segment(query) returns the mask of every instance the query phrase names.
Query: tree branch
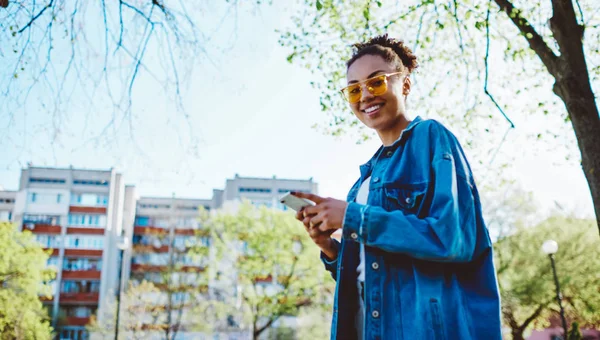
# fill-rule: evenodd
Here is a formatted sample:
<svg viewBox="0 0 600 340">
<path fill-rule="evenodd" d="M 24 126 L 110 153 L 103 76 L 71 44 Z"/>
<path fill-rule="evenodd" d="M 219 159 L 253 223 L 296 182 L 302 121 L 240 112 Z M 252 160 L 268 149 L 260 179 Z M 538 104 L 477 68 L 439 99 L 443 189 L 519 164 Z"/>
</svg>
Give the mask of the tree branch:
<svg viewBox="0 0 600 340">
<path fill-rule="evenodd" d="M 561 54 L 561 59 L 565 60 L 574 55 L 583 55 L 582 46 L 582 42 L 584 31 L 584 26 L 578 23 L 572 1 L 558 0 L 552 0 L 553 17 L 550 20 L 550 27 L 557 43 Z M 579 63 L 569 62 L 570 67 Z"/>
<path fill-rule="evenodd" d="M 51 0 L 38 14 L 33 17 L 32 18 L 25 26 L 18 31 L 18 33 L 22 33 L 22 32 L 30 27 L 36 19 L 37 20 L 48 8 L 52 7 L 54 0 Z"/>
<path fill-rule="evenodd" d="M 520 330 L 524 330 L 529 324 L 537 318 L 542 311 L 548 304 L 548 302 L 541 304 L 538 307 L 519 327 Z"/>
<path fill-rule="evenodd" d="M 543 38 L 534 28 L 527 19 L 524 18 L 520 9 L 516 8 L 509 0 L 494 0 L 501 10 L 503 10 L 527 40 L 531 49 L 538 55 L 550 73 L 554 75 L 557 70 L 557 60 L 558 58 L 545 42 Z"/>
</svg>

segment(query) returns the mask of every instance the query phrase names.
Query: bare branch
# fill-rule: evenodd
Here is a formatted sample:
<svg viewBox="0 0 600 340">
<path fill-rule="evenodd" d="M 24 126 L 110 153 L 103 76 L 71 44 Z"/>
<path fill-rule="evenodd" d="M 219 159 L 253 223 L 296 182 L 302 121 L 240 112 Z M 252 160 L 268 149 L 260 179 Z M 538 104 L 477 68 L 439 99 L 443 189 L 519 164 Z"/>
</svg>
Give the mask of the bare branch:
<svg viewBox="0 0 600 340">
<path fill-rule="evenodd" d="M 522 11 L 518 9 L 508 0 L 494 0 L 499 7 L 508 15 L 511 20 L 527 40 L 531 49 L 535 51 L 551 74 L 555 74 L 557 70 L 557 60 L 558 58 L 548 46 L 541 35 L 540 36 L 527 19 L 523 16 Z"/>
<path fill-rule="evenodd" d="M 30 27 L 33 23 L 36 20 L 49 8 L 53 6 L 53 4 L 54 0 L 51 0 L 39 13 L 33 17 L 32 18 L 25 26 L 18 31 L 19 34 Z"/>
</svg>

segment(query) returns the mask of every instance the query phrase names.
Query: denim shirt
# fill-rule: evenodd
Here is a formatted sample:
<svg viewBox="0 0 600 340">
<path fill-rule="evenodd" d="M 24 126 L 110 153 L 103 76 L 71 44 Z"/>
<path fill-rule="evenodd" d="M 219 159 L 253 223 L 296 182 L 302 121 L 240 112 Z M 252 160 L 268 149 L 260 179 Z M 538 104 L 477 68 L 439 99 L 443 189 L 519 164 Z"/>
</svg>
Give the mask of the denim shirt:
<svg viewBox="0 0 600 340">
<path fill-rule="evenodd" d="M 331 335 L 331 339 L 356 339 L 355 320 L 358 305 L 357 276 L 360 243 L 365 244 L 365 300 L 364 339 L 501 339 L 500 298 L 493 261 L 492 244 L 483 219 L 479 196 L 469 164 L 455 136 L 438 122 L 417 117 L 402 133 L 400 138 L 390 146 L 382 146 L 368 162 L 360 167 L 361 176 L 349 192 L 341 242 L 334 241 L 339 253 L 337 259 L 332 261 L 320 253 L 326 268 L 337 282 L 336 286 Z M 354 202 L 360 185 L 370 176 L 370 186 L 367 204 L 363 205 Z"/>
</svg>

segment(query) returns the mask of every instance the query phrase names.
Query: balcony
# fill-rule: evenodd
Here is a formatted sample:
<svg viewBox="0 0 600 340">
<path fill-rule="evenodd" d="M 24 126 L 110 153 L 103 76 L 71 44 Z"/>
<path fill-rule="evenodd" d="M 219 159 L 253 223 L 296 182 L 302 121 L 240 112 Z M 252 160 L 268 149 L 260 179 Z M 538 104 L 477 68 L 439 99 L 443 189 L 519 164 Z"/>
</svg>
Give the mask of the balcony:
<svg viewBox="0 0 600 340">
<path fill-rule="evenodd" d="M 65 256 L 72 256 L 77 257 L 75 256 L 90 257 L 101 257 L 103 253 L 103 250 L 93 249 L 65 249 Z"/>
<path fill-rule="evenodd" d="M 184 235 L 193 236 L 191 235 L 200 236 L 209 236 L 211 232 L 207 229 L 200 229 L 180 228 L 176 228 L 174 232 L 175 232 L 176 235 Z"/>
<path fill-rule="evenodd" d="M 71 205 L 69 208 L 69 213 L 85 213 L 102 214 L 106 214 L 107 212 L 107 208 L 105 207 L 85 206 L 75 206 Z"/>
<path fill-rule="evenodd" d="M 137 235 L 152 234 L 156 234 L 163 235 L 168 233 L 168 230 L 160 227 L 150 226 L 135 226 L 134 229 L 134 234 Z"/>
<path fill-rule="evenodd" d="M 83 303 L 87 304 L 92 303 L 98 303 L 99 297 L 99 292 L 77 293 L 68 293 L 60 292 L 60 303 Z"/>
<path fill-rule="evenodd" d="M 169 245 L 161 245 L 161 246 L 157 248 L 151 245 L 135 244 L 134 244 L 132 249 L 134 253 L 139 253 L 137 254 L 144 253 L 168 253 L 169 249 Z"/>
<path fill-rule="evenodd" d="M 105 231 L 104 227 L 68 227 L 67 230 L 67 234 L 76 234 L 95 235 L 104 235 Z"/>
<path fill-rule="evenodd" d="M 79 270 L 73 271 L 67 270 L 63 270 L 62 275 L 62 279 L 98 279 L 98 281 L 101 277 L 101 271 L 97 270 Z"/>
<path fill-rule="evenodd" d="M 23 223 L 23 230 L 29 230 L 33 233 L 54 234 L 60 234 L 61 232 L 61 228 L 63 228 L 59 225 L 55 225 L 42 223 Z"/>
<path fill-rule="evenodd" d="M 90 317 L 79 317 L 69 316 L 65 318 L 64 325 L 69 326 L 84 326 L 90 323 Z"/>
<path fill-rule="evenodd" d="M 134 272 L 163 272 L 168 270 L 168 266 L 164 265 L 159 265 L 139 264 L 132 264 L 131 267 L 131 271 Z"/>
</svg>

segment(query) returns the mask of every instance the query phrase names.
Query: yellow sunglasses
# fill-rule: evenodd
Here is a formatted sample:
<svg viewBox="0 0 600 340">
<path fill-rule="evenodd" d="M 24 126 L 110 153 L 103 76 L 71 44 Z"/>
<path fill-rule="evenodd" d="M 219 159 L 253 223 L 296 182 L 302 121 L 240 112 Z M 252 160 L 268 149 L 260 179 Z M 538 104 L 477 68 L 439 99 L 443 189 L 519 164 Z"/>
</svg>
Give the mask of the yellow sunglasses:
<svg viewBox="0 0 600 340">
<path fill-rule="evenodd" d="M 356 83 L 354 83 L 342 89 L 341 92 L 347 101 L 352 104 L 359 102 L 362 96 L 362 84 L 365 84 L 368 92 L 375 96 L 379 96 L 385 93 L 388 89 L 387 82 L 389 77 L 397 74 L 401 74 L 403 72 L 397 72 L 391 73 L 378 75 Z"/>
</svg>

